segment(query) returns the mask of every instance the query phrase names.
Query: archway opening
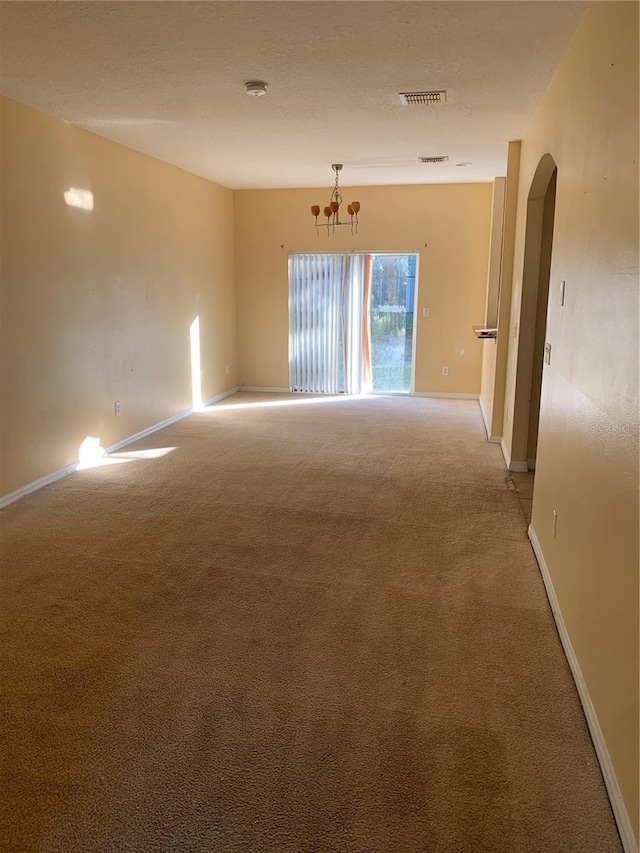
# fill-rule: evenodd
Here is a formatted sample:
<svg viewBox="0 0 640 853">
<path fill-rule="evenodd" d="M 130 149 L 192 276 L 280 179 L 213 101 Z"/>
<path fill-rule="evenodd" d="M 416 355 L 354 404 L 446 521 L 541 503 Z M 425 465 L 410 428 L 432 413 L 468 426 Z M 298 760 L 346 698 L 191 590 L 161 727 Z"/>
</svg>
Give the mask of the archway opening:
<svg viewBox="0 0 640 853">
<path fill-rule="evenodd" d="M 512 459 L 521 461 L 522 470 L 529 472 L 529 482 L 522 487 L 532 498 L 537 449 L 549 298 L 556 197 L 557 166 L 550 154 L 545 154 L 540 161 L 534 175 L 528 197 L 521 299 L 519 321 L 512 446 Z"/>
</svg>

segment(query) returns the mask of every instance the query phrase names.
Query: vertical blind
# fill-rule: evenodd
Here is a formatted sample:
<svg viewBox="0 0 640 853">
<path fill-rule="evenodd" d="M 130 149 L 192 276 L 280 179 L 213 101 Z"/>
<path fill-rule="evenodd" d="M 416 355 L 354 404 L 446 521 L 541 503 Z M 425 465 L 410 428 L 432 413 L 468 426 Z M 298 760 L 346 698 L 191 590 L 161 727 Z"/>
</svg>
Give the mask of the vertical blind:
<svg viewBox="0 0 640 853">
<path fill-rule="evenodd" d="M 364 259 L 360 254 L 292 254 L 289 258 L 289 384 L 292 391 L 316 392 L 333 394 L 341 392 L 355 394 L 361 392 L 363 314 L 362 310 Z"/>
</svg>

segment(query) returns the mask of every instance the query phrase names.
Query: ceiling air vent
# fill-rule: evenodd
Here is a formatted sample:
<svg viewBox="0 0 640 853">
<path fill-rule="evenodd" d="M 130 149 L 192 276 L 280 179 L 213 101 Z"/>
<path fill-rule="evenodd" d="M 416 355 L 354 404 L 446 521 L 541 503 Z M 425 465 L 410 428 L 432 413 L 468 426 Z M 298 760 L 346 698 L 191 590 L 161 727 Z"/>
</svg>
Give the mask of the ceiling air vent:
<svg viewBox="0 0 640 853">
<path fill-rule="evenodd" d="M 443 156 L 425 157 L 419 157 L 418 160 L 420 163 L 429 164 L 440 163 L 444 163 L 449 161 L 449 155 L 444 155 Z"/>
<path fill-rule="evenodd" d="M 405 106 L 434 105 L 446 103 L 446 91 L 431 91 L 413 92 L 399 93 L 399 97 L 402 105 Z"/>
</svg>

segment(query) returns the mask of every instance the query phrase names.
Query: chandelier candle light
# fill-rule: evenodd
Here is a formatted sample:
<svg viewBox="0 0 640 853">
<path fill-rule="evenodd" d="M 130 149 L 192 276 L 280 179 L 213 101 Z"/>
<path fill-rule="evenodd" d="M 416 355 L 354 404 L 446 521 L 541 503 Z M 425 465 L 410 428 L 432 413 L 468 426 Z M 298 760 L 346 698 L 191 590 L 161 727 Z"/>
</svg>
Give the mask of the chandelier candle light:
<svg viewBox="0 0 640 853">
<path fill-rule="evenodd" d="M 319 235 L 319 227 L 327 227 L 327 236 L 335 232 L 335 228 L 351 224 L 351 234 L 358 233 L 358 214 L 360 210 L 360 201 L 352 201 L 347 207 L 347 211 L 350 217 L 350 222 L 341 222 L 339 216 L 342 199 L 339 183 L 339 174 L 343 167 L 342 164 L 332 164 L 332 168 L 335 173 L 335 185 L 331 194 L 329 205 L 324 207 L 324 215 L 327 219 L 327 223 L 318 223 L 318 218 L 320 215 L 320 205 L 315 205 L 311 206 L 311 212 L 315 219 L 316 230 Z"/>
</svg>

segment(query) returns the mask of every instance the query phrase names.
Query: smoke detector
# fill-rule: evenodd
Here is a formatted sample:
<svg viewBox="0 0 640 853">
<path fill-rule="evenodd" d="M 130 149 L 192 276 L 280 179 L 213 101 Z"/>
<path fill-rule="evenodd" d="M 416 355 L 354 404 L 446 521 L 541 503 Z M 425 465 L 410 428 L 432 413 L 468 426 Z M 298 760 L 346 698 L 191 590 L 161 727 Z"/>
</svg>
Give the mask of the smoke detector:
<svg viewBox="0 0 640 853">
<path fill-rule="evenodd" d="M 435 91 L 423 91 L 399 93 L 400 102 L 404 106 L 437 105 L 447 103 L 446 91 L 441 90 Z"/>
<path fill-rule="evenodd" d="M 245 84 L 245 90 L 246 94 L 255 97 L 261 97 L 267 94 L 267 84 L 261 81 L 250 81 Z"/>
<path fill-rule="evenodd" d="M 449 155 L 441 155 L 443 156 L 423 157 L 418 157 L 418 162 L 425 164 L 431 164 L 449 162 Z"/>
</svg>

